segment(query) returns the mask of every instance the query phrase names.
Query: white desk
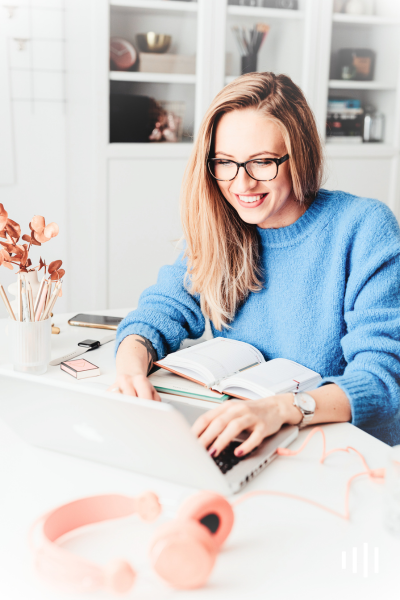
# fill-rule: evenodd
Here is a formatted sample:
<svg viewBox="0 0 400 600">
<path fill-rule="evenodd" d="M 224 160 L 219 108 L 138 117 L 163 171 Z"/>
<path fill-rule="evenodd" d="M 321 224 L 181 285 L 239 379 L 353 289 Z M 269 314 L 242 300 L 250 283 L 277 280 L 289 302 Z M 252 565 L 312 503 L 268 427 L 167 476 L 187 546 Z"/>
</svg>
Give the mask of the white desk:
<svg viewBox="0 0 400 600">
<path fill-rule="evenodd" d="M 151 570 L 146 553 L 146 545 L 157 524 L 146 525 L 133 518 L 92 527 L 67 545 L 91 559 L 105 562 L 114 557 L 126 557 L 139 572 L 137 584 L 127 597 L 143 600 L 179 599 L 214 600 L 265 599 L 358 600 L 397 597 L 400 586 L 400 542 L 385 531 L 382 525 L 383 483 L 362 478 L 352 485 L 350 523 L 306 504 L 278 497 L 257 497 L 237 507 L 234 529 L 218 559 L 208 585 L 203 589 L 191 592 L 177 592 L 164 585 Z M 0 420 L 0 600 L 53 600 L 114 597 L 104 592 L 85 596 L 71 596 L 48 587 L 35 575 L 27 542 L 27 531 L 35 518 L 55 506 L 85 495 L 114 492 L 134 495 L 145 489 L 152 489 L 159 494 L 166 507 L 163 519 L 170 518 L 183 499 L 191 493 L 188 489 L 162 481 L 29 446 L 20 439 Z M 245 492 L 257 489 L 278 490 L 309 497 L 339 511 L 343 511 L 345 486 L 350 475 L 364 470 L 357 457 L 339 453 L 330 457 L 325 465 L 320 465 L 321 439 L 316 436 L 301 455 L 291 458 L 280 457 L 245 488 Z M 352 445 L 363 453 L 372 468 L 385 466 L 388 447 L 349 424 L 325 426 L 328 449 Z M 60 336 L 53 335 L 53 358 L 70 350 L 71 343 L 95 336 L 96 331 L 66 326 L 67 316 L 55 317 L 55 324 L 61 327 Z M 103 381 L 112 378 L 112 345 L 108 344 L 87 356 L 104 371 Z M 0 321 L 0 370 L 7 369 L 7 339 L 4 335 L 5 321 Z M 57 367 L 52 367 L 44 377 L 68 377 Z M 364 543 L 368 544 L 368 574 L 366 578 L 363 557 Z M 379 548 L 379 573 L 374 573 L 374 548 Z M 358 549 L 357 573 L 353 573 L 353 547 Z M 342 551 L 347 551 L 347 569 L 342 569 Z M 300 445 L 307 433 L 302 431 L 293 448 Z M 76 385 L 96 385 L 92 380 L 86 380 Z M 124 315 L 127 311 L 108 311 L 109 314 Z"/>
</svg>

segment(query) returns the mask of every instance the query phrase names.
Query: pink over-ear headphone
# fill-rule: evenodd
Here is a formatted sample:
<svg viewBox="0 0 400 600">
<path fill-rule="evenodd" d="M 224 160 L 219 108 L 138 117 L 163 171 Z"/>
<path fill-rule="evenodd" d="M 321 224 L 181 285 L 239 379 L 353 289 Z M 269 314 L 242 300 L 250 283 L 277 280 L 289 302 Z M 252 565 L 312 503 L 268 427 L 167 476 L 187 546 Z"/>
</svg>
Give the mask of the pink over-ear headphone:
<svg viewBox="0 0 400 600">
<path fill-rule="evenodd" d="M 100 588 L 106 588 L 118 593 L 129 592 L 135 581 L 136 573 L 128 562 L 121 560 L 113 561 L 104 568 L 72 554 L 55 543 L 64 534 L 83 526 L 111 519 L 125 517 L 137 513 L 144 521 L 154 521 L 161 513 L 161 506 L 157 496 L 151 492 L 146 492 L 140 496 L 132 498 L 120 495 L 108 495 L 89 497 L 66 504 L 48 513 L 36 522 L 31 532 L 31 542 L 34 549 L 36 567 L 41 574 L 55 583 L 60 583 L 79 591 L 93 591 Z M 213 568 L 219 549 L 228 536 L 233 526 L 234 516 L 231 504 L 223 497 L 215 493 L 203 491 L 188 499 L 180 508 L 177 518 L 161 526 L 157 531 L 151 543 L 149 552 L 152 565 L 159 576 L 172 586 L 179 589 L 192 589 L 202 586 L 207 580 Z M 38 549 L 32 539 L 35 533 L 39 533 L 41 538 Z M 36 531 L 40 523 L 40 532 Z"/>
</svg>

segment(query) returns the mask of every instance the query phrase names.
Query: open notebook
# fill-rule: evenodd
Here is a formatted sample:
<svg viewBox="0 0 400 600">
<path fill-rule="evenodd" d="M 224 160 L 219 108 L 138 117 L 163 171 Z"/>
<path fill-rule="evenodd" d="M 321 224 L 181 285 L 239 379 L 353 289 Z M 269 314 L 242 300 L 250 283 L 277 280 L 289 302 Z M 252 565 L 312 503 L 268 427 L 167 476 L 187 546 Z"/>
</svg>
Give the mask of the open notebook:
<svg viewBox="0 0 400 600">
<path fill-rule="evenodd" d="M 319 374 L 293 361 L 281 358 L 265 361 L 261 353 L 253 346 L 244 342 L 219 337 L 170 354 L 155 364 L 171 372 L 202 385 L 213 391 L 243 399 L 259 399 L 267 396 L 294 391 L 302 391 L 314 389 L 321 379 Z"/>
</svg>

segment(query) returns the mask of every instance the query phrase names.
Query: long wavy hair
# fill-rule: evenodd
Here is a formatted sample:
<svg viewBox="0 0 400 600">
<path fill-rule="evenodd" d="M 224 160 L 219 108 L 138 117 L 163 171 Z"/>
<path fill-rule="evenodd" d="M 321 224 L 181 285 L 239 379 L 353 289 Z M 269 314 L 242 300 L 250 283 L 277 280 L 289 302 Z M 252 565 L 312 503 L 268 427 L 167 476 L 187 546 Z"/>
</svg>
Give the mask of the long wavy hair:
<svg viewBox="0 0 400 600">
<path fill-rule="evenodd" d="M 212 155 L 215 129 L 221 116 L 230 111 L 252 108 L 279 125 L 290 159 L 289 166 L 295 198 L 301 204 L 311 204 L 321 185 L 323 166 L 323 154 L 314 116 L 300 88 L 288 76 L 265 72 L 247 74 L 239 77 L 222 89 L 214 99 L 204 117 L 185 172 L 181 194 L 181 219 L 186 246 L 187 268 L 185 283 L 192 294 L 199 294 L 202 313 L 210 319 L 217 330 L 229 326 L 238 308 L 245 300 L 250 292 L 259 291 L 262 287 L 262 278 L 259 266 L 259 251 L 256 225 L 246 224 L 222 194 L 215 179 L 210 174 L 207 167 L 207 159 Z"/>
</svg>

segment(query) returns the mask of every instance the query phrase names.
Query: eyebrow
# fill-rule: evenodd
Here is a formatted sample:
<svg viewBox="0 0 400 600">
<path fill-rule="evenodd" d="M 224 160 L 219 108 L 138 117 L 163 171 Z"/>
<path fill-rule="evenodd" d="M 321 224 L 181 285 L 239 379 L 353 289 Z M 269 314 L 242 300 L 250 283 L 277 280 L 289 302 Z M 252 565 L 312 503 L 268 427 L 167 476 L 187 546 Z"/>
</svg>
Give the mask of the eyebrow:
<svg viewBox="0 0 400 600">
<path fill-rule="evenodd" d="M 265 154 L 271 155 L 277 157 L 279 157 L 279 154 L 274 153 L 270 151 L 262 151 L 260 152 L 249 156 L 249 159 Z M 223 152 L 217 151 L 219 152 L 215 152 L 215 154 L 221 154 L 230 158 L 234 158 L 233 156 Z"/>
</svg>

